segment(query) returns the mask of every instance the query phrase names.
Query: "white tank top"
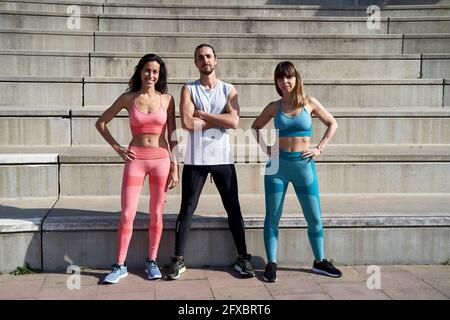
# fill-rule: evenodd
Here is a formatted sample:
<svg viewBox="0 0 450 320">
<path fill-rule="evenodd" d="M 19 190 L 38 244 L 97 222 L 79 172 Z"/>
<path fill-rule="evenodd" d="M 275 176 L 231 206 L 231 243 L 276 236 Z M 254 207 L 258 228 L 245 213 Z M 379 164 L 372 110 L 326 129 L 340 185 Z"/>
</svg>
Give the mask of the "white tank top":
<svg viewBox="0 0 450 320">
<path fill-rule="evenodd" d="M 209 165 L 234 164 L 234 158 L 230 144 L 228 129 L 223 127 L 215 127 L 205 130 L 189 131 L 189 137 L 187 143 L 184 163 L 190 165 Z M 216 86 L 212 89 L 205 87 L 201 84 L 200 80 L 195 81 L 186 84 L 186 85 L 196 109 L 213 114 L 220 114 L 225 113 L 225 106 L 232 88 L 231 84 L 218 80 Z"/>
</svg>

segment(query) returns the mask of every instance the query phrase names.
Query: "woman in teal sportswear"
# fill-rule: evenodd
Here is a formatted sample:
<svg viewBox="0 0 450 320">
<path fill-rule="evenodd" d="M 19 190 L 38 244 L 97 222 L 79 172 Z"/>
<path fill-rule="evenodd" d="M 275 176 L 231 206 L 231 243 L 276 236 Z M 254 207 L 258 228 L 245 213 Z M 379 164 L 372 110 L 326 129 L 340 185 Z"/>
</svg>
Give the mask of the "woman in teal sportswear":
<svg viewBox="0 0 450 320">
<path fill-rule="evenodd" d="M 282 98 L 268 104 L 252 124 L 253 133 L 262 148 L 270 157 L 266 166 L 265 179 L 264 177 L 266 213 L 264 225 L 264 241 L 268 261 L 264 274 L 264 280 L 270 282 L 276 282 L 278 229 L 286 192 L 289 182 L 293 184 L 296 195 L 300 202 L 308 227 L 308 236 L 315 259 L 311 271 L 333 277 L 339 277 L 343 274 L 324 258 L 323 238 L 324 234 L 321 215 L 318 180 L 313 159 L 323 152 L 326 145 L 337 130 L 337 123 L 333 116 L 325 109 L 317 99 L 306 96 L 300 74 L 290 61 L 279 62 L 275 69 L 274 77 L 275 86 L 278 93 Z M 311 113 L 327 126 L 327 130 L 319 143 L 310 150 L 309 145 L 312 130 L 312 122 Z M 278 132 L 276 145 L 280 148 L 267 146 L 260 136 L 259 130 L 263 128 L 273 117 L 274 125 Z"/>
</svg>

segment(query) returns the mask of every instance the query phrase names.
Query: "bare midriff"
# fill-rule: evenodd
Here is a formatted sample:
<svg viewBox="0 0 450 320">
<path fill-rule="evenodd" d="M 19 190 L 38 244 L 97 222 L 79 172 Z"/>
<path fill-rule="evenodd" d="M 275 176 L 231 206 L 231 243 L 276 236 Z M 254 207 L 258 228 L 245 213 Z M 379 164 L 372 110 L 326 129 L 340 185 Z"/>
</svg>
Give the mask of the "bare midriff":
<svg viewBox="0 0 450 320">
<path fill-rule="evenodd" d="M 303 152 L 308 150 L 310 141 L 310 137 L 280 137 L 279 140 L 279 148 L 285 151 L 292 152 Z"/>
<path fill-rule="evenodd" d="M 155 133 L 156 134 L 140 134 L 133 137 L 129 145 L 130 146 L 145 147 L 152 148 L 156 148 L 160 147 L 163 148 L 167 148 L 167 142 L 164 136 L 164 135 L 159 134 Z"/>
</svg>

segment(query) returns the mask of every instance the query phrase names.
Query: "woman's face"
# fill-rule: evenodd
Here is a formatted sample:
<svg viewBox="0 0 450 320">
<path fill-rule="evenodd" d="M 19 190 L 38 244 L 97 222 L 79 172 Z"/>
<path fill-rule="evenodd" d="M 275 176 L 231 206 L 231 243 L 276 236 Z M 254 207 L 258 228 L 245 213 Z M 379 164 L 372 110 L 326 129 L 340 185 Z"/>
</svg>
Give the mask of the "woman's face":
<svg viewBox="0 0 450 320">
<path fill-rule="evenodd" d="M 283 93 L 283 94 L 287 93 L 291 93 L 294 89 L 296 84 L 296 78 L 295 76 L 287 77 L 289 76 L 285 76 L 277 79 L 277 84 Z"/>
<path fill-rule="evenodd" d="M 158 62 L 154 61 L 148 61 L 144 66 L 140 73 L 141 75 L 142 86 L 145 87 L 154 87 L 157 82 L 158 82 L 160 69 L 160 65 Z"/>
</svg>

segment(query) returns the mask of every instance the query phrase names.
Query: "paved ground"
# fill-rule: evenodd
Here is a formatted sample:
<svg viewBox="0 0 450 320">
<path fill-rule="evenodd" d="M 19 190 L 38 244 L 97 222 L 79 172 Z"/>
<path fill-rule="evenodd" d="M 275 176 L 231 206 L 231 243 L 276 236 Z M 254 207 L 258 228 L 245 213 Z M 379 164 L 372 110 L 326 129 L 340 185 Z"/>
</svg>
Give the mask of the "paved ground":
<svg viewBox="0 0 450 320">
<path fill-rule="evenodd" d="M 450 296 L 450 265 L 415 265 L 411 266 L 380 266 L 381 277 L 377 279 L 377 272 L 367 270 L 367 266 L 350 266 L 340 267 L 344 274 L 342 278 L 338 279 L 312 274 L 307 267 L 297 268 L 280 268 L 278 274 L 278 282 L 269 284 L 262 281 L 262 270 L 258 270 L 256 278 L 242 279 L 231 267 L 215 268 L 190 268 L 180 279 L 173 281 L 162 280 L 148 281 L 143 270 L 130 269 L 128 276 L 115 285 L 104 285 L 101 281 L 108 270 L 82 270 L 78 282 L 74 275 L 61 273 L 40 273 L 16 276 L 9 274 L 0 274 L 0 299 L 78 299 L 97 300 L 126 299 L 165 300 L 169 299 L 210 300 L 283 300 L 336 299 L 340 300 L 355 299 L 395 299 L 431 299 L 448 300 Z M 79 282 L 80 289 L 69 289 L 67 285 L 76 287 Z"/>
</svg>

